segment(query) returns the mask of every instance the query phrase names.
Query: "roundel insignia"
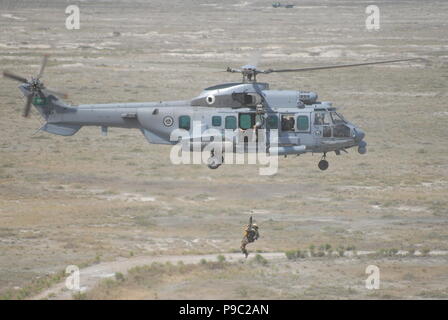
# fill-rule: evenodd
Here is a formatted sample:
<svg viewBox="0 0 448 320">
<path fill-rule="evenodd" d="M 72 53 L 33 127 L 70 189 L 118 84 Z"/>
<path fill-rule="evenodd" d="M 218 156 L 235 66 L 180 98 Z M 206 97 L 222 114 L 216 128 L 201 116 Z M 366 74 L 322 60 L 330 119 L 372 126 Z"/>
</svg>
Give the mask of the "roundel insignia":
<svg viewBox="0 0 448 320">
<path fill-rule="evenodd" d="M 206 100 L 207 104 L 212 105 L 215 101 L 215 96 L 213 95 L 208 95 L 206 98 Z"/>
<path fill-rule="evenodd" d="M 171 116 L 167 116 L 163 118 L 163 124 L 167 127 L 169 127 L 173 125 L 174 121 L 172 117 Z"/>
</svg>

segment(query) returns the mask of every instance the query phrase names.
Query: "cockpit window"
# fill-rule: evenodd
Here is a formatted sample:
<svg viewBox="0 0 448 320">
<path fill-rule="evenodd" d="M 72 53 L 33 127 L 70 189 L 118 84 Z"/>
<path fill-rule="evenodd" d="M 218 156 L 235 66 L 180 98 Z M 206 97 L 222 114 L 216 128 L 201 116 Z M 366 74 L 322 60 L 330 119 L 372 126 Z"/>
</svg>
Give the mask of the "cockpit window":
<svg viewBox="0 0 448 320">
<path fill-rule="evenodd" d="M 315 113 L 314 124 L 317 125 L 329 125 L 331 121 L 328 113 L 326 112 L 317 112 Z"/>
</svg>

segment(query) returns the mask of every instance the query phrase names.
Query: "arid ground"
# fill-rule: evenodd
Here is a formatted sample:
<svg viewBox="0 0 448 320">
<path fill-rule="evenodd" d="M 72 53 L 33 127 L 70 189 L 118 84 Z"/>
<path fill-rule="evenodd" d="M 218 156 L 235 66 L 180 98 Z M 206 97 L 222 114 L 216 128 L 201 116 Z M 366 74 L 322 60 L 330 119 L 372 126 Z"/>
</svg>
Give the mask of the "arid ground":
<svg viewBox="0 0 448 320">
<path fill-rule="evenodd" d="M 37 73 L 43 53 L 52 54 L 43 79 L 47 86 L 66 91 L 72 104 L 192 99 L 206 86 L 241 80 L 239 75 L 222 72 L 227 66 L 238 67 L 259 58 L 260 68 L 286 68 L 420 57 L 426 61 L 307 73 L 266 75 L 259 80 L 269 81 L 272 89 L 307 90 L 317 91 L 321 101 L 332 101 L 346 117 L 365 130 L 369 153 L 361 155 L 354 150 L 339 156 L 329 155 L 330 168 L 323 173 L 316 167 L 321 155 L 281 158 L 279 172 L 273 176 L 260 176 L 256 165 L 224 165 L 213 171 L 202 165 L 172 165 L 169 159 L 170 147 L 148 144 L 140 131 L 110 128 L 108 136 L 102 136 L 99 127 L 84 127 L 73 137 L 61 137 L 38 131 L 43 122 L 34 110 L 29 120 L 21 117 L 24 100 L 15 82 L 0 79 L 0 299 L 64 298 L 221 299 L 283 298 L 288 299 L 433 299 L 448 298 L 448 41 L 448 3 L 444 1 L 374 1 L 380 9 L 380 31 L 367 31 L 365 25 L 367 1 L 290 1 L 297 5 L 293 9 L 273 8 L 270 1 L 211 0 L 141 1 L 110 0 L 98 1 L 26 1 L 0 0 L 0 67 L 30 77 Z M 247 261 L 237 255 L 244 225 L 251 214 L 260 227 L 261 238 L 249 247 L 251 255 Z M 65 281 L 64 269 L 73 264 L 81 269 L 82 293 L 50 290 Z M 80 5 L 82 26 L 78 31 L 65 29 L 65 8 L 70 4 Z M 366 266 L 379 266 L 381 283 L 378 290 L 366 290 Z M 96 282 L 83 283 L 83 271 L 97 267 L 111 272 L 98 275 Z"/>
</svg>

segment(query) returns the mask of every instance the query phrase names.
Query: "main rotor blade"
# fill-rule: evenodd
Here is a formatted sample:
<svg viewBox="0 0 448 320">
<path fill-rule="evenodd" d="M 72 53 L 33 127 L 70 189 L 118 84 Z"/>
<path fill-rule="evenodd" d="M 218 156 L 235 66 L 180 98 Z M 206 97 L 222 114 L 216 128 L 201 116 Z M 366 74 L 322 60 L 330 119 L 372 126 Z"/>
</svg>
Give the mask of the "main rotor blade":
<svg viewBox="0 0 448 320">
<path fill-rule="evenodd" d="M 294 69 L 269 69 L 262 71 L 260 71 L 260 73 L 264 73 L 266 74 L 276 72 L 298 72 L 311 71 L 318 70 L 331 69 L 342 68 L 351 67 L 362 66 L 371 65 L 382 64 L 398 62 L 406 61 L 421 60 L 420 58 L 413 58 L 411 59 L 404 59 L 392 60 L 373 62 L 350 64 L 337 65 L 323 66 L 310 67 Z"/>
<path fill-rule="evenodd" d="M 24 83 L 26 83 L 28 82 L 26 78 L 16 75 L 10 72 L 5 70 L 4 72 L 3 70 L 3 76 L 10 79 Z"/>
<path fill-rule="evenodd" d="M 34 94 L 31 94 L 27 96 L 27 98 L 26 103 L 23 110 L 23 117 L 28 117 L 30 112 L 31 107 L 31 103 L 34 96 Z"/>
<path fill-rule="evenodd" d="M 68 96 L 68 94 L 62 92 L 47 88 L 46 88 L 42 90 L 46 92 L 46 93 L 61 97 L 62 98 L 66 99 Z"/>
<path fill-rule="evenodd" d="M 48 60 L 48 56 L 50 55 L 46 54 L 45 54 L 42 61 L 40 70 L 37 76 L 37 79 L 40 79 L 42 76 Z"/>
<path fill-rule="evenodd" d="M 230 68 L 232 67 L 227 67 L 227 70 L 226 68 L 225 72 L 238 73 L 242 72 L 242 70 L 238 69 Z"/>
</svg>

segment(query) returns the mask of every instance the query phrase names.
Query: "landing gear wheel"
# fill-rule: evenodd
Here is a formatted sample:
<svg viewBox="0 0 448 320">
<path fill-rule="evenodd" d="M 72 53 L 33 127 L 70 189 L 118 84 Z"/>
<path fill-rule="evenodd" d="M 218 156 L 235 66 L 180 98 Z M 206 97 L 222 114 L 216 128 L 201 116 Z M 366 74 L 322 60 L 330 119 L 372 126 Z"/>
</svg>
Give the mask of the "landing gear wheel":
<svg viewBox="0 0 448 320">
<path fill-rule="evenodd" d="M 216 169 L 223 163 L 220 163 L 218 158 L 214 156 L 210 157 L 209 157 L 207 161 L 207 166 L 211 169 Z"/>
<path fill-rule="evenodd" d="M 326 153 L 324 153 L 321 159 L 318 164 L 319 169 L 323 171 L 327 169 L 329 166 L 329 164 L 327 160 L 326 159 Z"/>
<path fill-rule="evenodd" d="M 324 160 L 319 161 L 318 165 L 319 169 L 324 171 L 325 170 L 329 167 L 329 164 L 327 160 L 323 159 Z"/>
<path fill-rule="evenodd" d="M 210 156 L 207 161 L 207 164 L 210 169 L 216 169 L 224 162 L 224 158 L 223 155 L 221 161 L 219 161 L 219 159 L 215 154 L 214 150 L 212 150 Z"/>
</svg>

